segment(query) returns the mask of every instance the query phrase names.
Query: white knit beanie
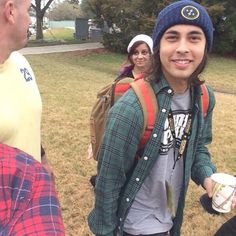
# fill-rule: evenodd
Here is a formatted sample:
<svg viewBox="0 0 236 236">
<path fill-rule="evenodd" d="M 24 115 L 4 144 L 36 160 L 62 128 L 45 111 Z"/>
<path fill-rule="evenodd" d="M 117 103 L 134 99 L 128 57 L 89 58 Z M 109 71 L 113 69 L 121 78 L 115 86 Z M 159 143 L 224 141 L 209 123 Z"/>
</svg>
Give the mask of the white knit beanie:
<svg viewBox="0 0 236 236">
<path fill-rule="evenodd" d="M 134 44 L 135 43 L 139 41 L 141 41 L 145 43 L 149 46 L 151 52 L 153 55 L 153 41 L 151 37 L 147 35 L 143 34 L 138 34 L 140 35 L 136 35 L 130 42 L 127 48 L 127 51 L 129 54 L 130 50 Z"/>
</svg>

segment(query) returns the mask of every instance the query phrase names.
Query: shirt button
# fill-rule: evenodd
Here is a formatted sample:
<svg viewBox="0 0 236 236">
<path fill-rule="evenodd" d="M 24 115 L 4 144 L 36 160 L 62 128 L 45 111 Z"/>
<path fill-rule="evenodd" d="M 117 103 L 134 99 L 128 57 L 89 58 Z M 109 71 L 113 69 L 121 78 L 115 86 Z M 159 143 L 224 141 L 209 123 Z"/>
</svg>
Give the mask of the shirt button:
<svg viewBox="0 0 236 236">
<path fill-rule="evenodd" d="M 146 156 L 145 155 L 144 160 L 148 160 L 148 157 Z"/>
<path fill-rule="evenodd" d="M 172 93 L 172 90 L 170 89 L 169 88 L 167 92 L 170 94 Z"/>
<path fill-rule="evenodd" d="M 153 137 L 156 138 L 157 136 L 156 132 L 155 134 L 154 132 Z"/>
<path fill-rule="evenodd" d="M 165 107 L 164 109 L 163 107 L 162 112 L 165 113 L 166 111 Z"/>
<path fill-rule="evenodd" d="M 140 179 L 138 178 L 136 178 L 136 180 L 138 183 Z"/>
<path fill-rule="evenodd" d="M 129 202 L 131 200 L 128 198 L 126 198 L 126 202 Z"/>
</svg>

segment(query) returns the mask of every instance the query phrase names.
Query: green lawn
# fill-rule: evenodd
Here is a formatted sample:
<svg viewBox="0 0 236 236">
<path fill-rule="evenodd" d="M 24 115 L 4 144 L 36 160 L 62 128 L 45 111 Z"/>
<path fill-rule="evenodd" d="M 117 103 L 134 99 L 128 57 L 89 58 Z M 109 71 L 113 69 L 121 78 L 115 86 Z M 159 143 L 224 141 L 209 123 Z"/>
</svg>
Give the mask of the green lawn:
<svg viewBox="0 0 236 236">
<path fill-rule="evenodd" d="M 236 94 L 236 82 L 235 78 L 236 72 L 236 60 L 234 59 L 226 58 L 222 57 L 218 57 L 214 56 L 216 57 L 211 57 L 209 60 L 208 68 L 205 73 L 204 75 L 207 82 L 217 91 L 229 93 Z"/>
<path fill-rule="evenodd" d="M 61 40 L 70 41 L 74 40 L 74 32 L 76 32 L 72 29 L 68 28 L 57 28 L 53 29 L 48 29 L 44 31 L 44 39 L 47 40 Z"/>
<path fill-rule="evenodd" d="M 74 36 L 75 30 L 70 28 L 56 28 L 54 29 L 47 29 L 43 31 L 44 39 L 42 40 L 36 40 L 36 36 L 34 35 L 29 39 L 28 46 L 44 46 L 51 45 L 66 44 L 83 43 L 88 42 L 88 40 L 84 40 L 76 39 Z"/>
<path fill-rule="evenodd" d="M 40 90 L 42 95 L 43 105 L 42 132 L 42 142 L 46 150 L 48 158 L 52 165 L 55 173 L 58 192 L 60 198 L 66 230 L 66 235 L 70 236 L 86 236 L 93 235 L 89 232 L 86 220 L 87 216 L 93 205 L 93 191 L 88 181 L 89 177 L 96 171 L 96 165 L 95 161 L 86 159 L 87 155 L 87 146 L 89 142 L 89 116 L 92 105 L 95 100 L 97 91 L 106 84 L 115 78 L 120 65 L 125 59 L 124 55 L 110 53 L 106 53 L 83 55 L 77 52 L 55 54 L 33 55 L 27 56 L 35 72 Z M 235 76 L 236 60 L 219 57 L 212 57 L 204 77 L 209 84 L 216 90 L 225 92 L 227 93 L 216 93 L 217 104 L 215 110 L 213 135 L 214 140 L 210 148 L 214 161 L 217 165 L 220 171 L 224 171 L 230 173 L 234 173 L 236 168 L 236 129 L 235 122 L 236 110 L 235 106 L 236 96 L 236 83 Z M 198 199 L 203 192 L 202 187 L 197 187 L 191 183 L 186 204 L 184 224 L 182 230 L 182 236 L 199 236 L 212 235 L 219 225 L 235 213 L 235 210 L 231 213 L 220 216 L 213 216 L 209 215 L 203 211 L 199 204 Z"/>
</svg>

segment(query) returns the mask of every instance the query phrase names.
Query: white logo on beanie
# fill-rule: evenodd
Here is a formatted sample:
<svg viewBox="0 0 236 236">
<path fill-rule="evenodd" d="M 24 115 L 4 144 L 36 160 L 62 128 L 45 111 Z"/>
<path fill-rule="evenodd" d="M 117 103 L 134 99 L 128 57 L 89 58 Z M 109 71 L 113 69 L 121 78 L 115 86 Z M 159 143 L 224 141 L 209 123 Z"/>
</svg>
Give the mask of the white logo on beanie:
<svg viewBox="0 0 236 236">
<path fill-rule="evenodd" d="M 181 11 L 181 15 L 185 18 L 189 20 L 194 20 L 198 18 L 200 14 L 198 9 L 196 7 L 192 6 L 187 6 L 183 7 Z"/>
</svg>

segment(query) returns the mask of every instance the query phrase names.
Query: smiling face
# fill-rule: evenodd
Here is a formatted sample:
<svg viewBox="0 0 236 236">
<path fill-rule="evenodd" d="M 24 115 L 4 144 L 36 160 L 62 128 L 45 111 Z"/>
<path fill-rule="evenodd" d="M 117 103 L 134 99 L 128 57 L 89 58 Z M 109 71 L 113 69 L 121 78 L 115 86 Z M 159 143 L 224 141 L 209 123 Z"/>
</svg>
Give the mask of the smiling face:
<svg viewBox="0 0 236 236">
<path fill-rule="evenodd" d="M 160 41 L 160 58 L 162 71 L 166 79 L 169 83 L 173 82 L 182 81 L 188 82 L 188 80 L 191 75 L 197 68 L 201 62 L 203 58 L 206 44 L 206 39 L 204 33 L 200 27 L 192 25 L 176 25 L 167 29 L 163 35 Z"/>
<path fill-rule="evenodd" d="M 141 71 L 145 71 L 145 70 L 149 69 L 150 65 L 151 57 L 151 53 L 149 48 L 147 44 L 145 43 L 140 43 L 132 52 L 130 58 L 131 61 L 134 65 L 134 69 L 137 69 Z"/>
</svg>

